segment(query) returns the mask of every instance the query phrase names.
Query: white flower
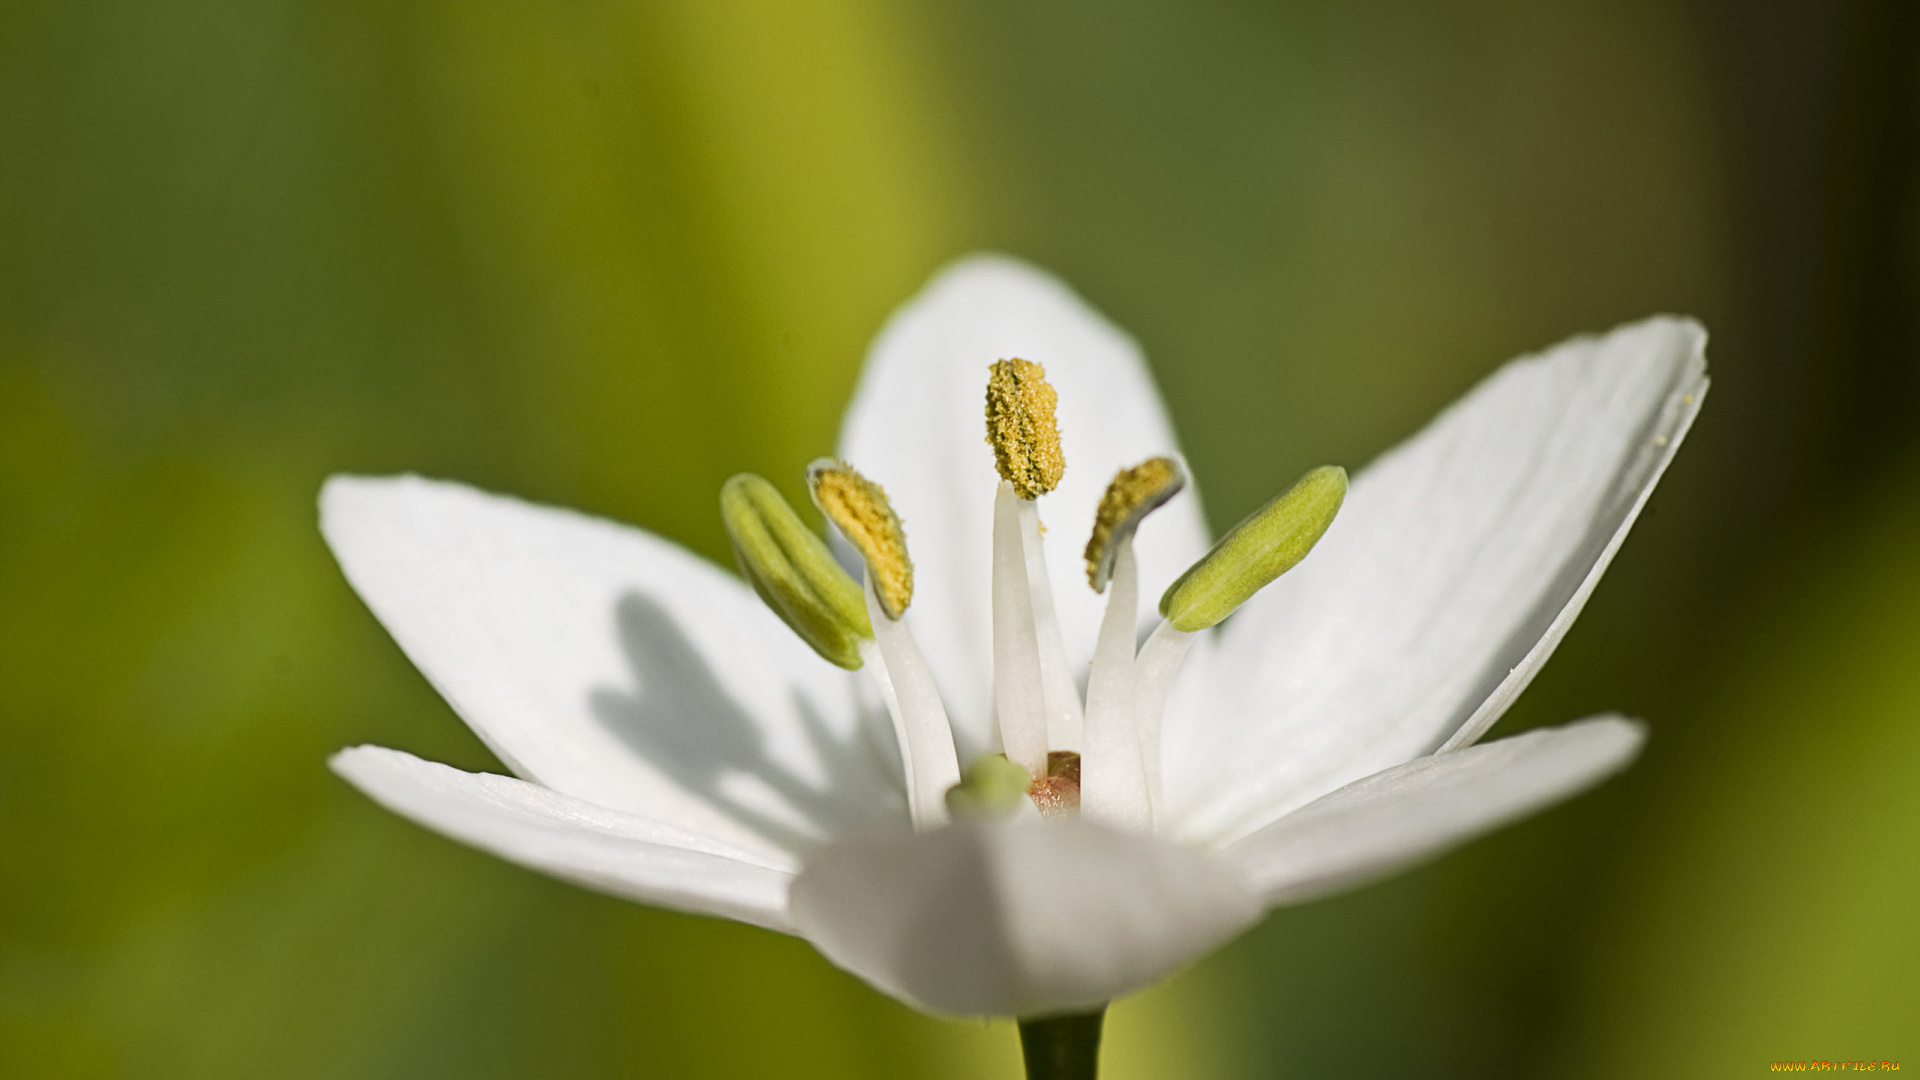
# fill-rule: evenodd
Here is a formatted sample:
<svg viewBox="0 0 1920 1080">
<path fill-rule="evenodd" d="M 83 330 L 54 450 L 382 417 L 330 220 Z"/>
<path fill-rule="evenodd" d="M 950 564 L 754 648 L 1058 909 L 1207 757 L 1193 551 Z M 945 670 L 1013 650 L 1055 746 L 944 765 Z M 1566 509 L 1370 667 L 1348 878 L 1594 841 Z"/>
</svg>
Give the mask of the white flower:
<svg viewBox="0 0 1920 1080">
<path fill-rule="evenodd" d="M 1643 738 L 1637 723 L 1605 716 L 1474 746 L 1536 673 L 1575 618 L 1686 432 L 1705 394 L 1704 331 L 1690 320 L 1659 317 L 1512 362 L 1354 479 L 1343 510 L 1309 558 L 1195 643 L 1167 704 L 1159 739 L 1140 744 L 1152 802 L 1120 807 L 1094 787 L 1104 751 L 1086 746 L 1086 816 L 937 825 L 937 799 L 912 830 L 895 731 L 868 675 L 823 663 L 730 572 L 640 529 L 414 477 L 330 479 L 322 495 L 322 528 L 350 581 L 432 683 L 518 778 L 470 773 L 370 745 L 338 753 L 332 767 L 390 810 L 511 861 L 626 898 L 798 934 L 881 990 L 935 1013 L 1028 1015 L 1087 1008 L 1162 978 L 1251 924 L 1265 911 L 1387 873 L 1586 788 L 1630 762 Z M 1068 466 L 1063 483 L 1039 505 L 1052 532 L 1045 563 L 1069 672 L 1086 672 L 1105 601 L 1083 586 L 1078 543 L 1114 470 L 1178 449 L 1136 345 L 1053 278 L 1009 259 L 978 256 L 943 271 L 879 336 L 844 426 L 840 456 L 883 485 L 906 524 L 918 588 L 908 617 L 944 704 L 961 764 L 996 748 L 992 569 L 996 479 L 979 407 L 989 362 L 1015 356 L 1042 362 L 1055 389 Z M 1190 487 L 1139 529 L 1137 569 L 1149 600 L 1208 549 L 1198 499 Z M 1070 749 L 1079 732 L 1054 730 L 1047 748 Z"/>
</svg>

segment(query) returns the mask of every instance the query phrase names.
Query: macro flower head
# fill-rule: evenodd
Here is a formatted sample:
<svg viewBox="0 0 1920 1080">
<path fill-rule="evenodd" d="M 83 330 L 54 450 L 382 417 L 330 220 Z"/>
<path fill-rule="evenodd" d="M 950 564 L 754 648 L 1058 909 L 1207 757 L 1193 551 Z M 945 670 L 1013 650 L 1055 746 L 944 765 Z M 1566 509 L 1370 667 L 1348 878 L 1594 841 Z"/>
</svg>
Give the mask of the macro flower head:
<svg viewBox="0 0 1920 1080">
<path fill-rule="evenodd" d="M 1687 431 L 1706 390 L 1703 330 L 1690 320 L 1660 316 L 1507 363 L 1420 432 L 1352 476 L 1331 466 L 1275 484 L 1276 499 L 1211 546 L 1197 491 L 1137 345 L 1058 281 L 1013 259 L 977 256 L 949 267 L 895 314 L 874 343 L 835 451 L 806 474 L 831 542 L 757 477 L 737 477 L 721 495 L 739 572 L 636 528 L 420 477 L 334 477 L 322 493 L 322 527 L 349 580 L 407 653 L 513 775 L 472 774 L 377 746 L 342 750 L 332 767 L 390 810 L 508 860 L 621 897 L 797 934 L 878 989 L 932 1013 L 1034 1017 L 1084 1012 L 1167 976 L 1256 922 L 1265 911 L 1385 875 L 1584 789 L 1630 763 L 1643 739 L 1638 723 L 1610 715 L 1478 743 L 1539 670 L 1579 612 Z"/>
</svg>

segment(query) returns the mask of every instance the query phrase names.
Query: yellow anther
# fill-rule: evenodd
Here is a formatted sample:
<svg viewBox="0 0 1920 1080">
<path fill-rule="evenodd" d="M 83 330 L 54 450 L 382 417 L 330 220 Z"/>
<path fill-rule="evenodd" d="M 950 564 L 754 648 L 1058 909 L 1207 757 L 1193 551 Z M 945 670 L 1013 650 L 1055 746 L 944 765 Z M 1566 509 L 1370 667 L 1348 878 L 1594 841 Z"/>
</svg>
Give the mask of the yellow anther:
<svg viewBox="0 0 1920 1080">
<path fill-rule="evenodd" d="M 1186 478 L 1179 464 L 1169 457 L 1154 457 L 1133 467 L 1120 470 L 1109 484 L 1098 505 L 1092 533 L 1084 552 L 1089 582 L 1095 592 L 1104 592 L 1120 544 L 1131 536 L 1145 516 L 1165 503 L 1185 487 Z"/>
<path fill-rule="evenodd" d="M 890 619 L 898 620 L 910 605 L 913 591 L 913 569 L 908 553 L 904 530 L 883 489 L 845 463 L 831 458 L 821 458 L 809 465 L 807 477 L 815 504 L 836 526 L 861 555 L 872 578 L 883 611 Z"/>
<path fill-rule="evenodd" d="M 1000 477 L 1012 484 L 1018 497 L 1030 501 L 1056 488 L 1066 468 L 1055 415 L 1057 394 L 1046 380 L 1042 365 L 1017 358 L 992 363 L 986 397 L 987 442 L 992 447 Z"/>
</svg>

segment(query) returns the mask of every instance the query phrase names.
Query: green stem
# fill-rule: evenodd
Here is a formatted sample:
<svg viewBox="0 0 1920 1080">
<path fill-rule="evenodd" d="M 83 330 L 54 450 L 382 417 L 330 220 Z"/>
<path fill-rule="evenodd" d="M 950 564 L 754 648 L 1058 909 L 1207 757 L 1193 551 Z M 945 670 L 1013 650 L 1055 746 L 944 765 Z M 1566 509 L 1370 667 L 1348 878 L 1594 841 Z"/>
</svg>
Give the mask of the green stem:
<svg viewBox="0 0 1920 1080">
<path fill-rule="evenodd" d="M 1096 1080 L 1098 1069 L 1098 1057 L 1105 1005 L 1096 1010 L 1084 1014 L 1025 1019 L 1018 1021 L 1028 1080 Z"/>
</svg>

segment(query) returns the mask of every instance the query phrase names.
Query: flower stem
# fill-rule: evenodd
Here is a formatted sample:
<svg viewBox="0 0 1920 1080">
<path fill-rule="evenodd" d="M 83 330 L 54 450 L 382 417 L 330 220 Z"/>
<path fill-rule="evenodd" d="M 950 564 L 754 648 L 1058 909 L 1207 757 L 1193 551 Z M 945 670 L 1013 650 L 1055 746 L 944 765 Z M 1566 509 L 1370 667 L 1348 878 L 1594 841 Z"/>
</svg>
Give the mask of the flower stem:
<svg viewBox="0 0 1920 1080">
<path fill-rule="evenodd" d="M 1098 1069 L 1098 1055 L 1105 1007 L 1083 1014 L 1019 1020 L 1019 1028 L 1028 1080 L 1096 1080 Z"/>
</svg>

